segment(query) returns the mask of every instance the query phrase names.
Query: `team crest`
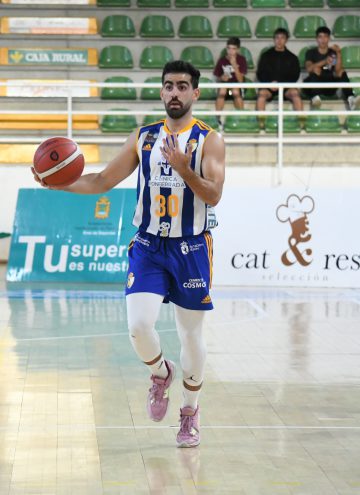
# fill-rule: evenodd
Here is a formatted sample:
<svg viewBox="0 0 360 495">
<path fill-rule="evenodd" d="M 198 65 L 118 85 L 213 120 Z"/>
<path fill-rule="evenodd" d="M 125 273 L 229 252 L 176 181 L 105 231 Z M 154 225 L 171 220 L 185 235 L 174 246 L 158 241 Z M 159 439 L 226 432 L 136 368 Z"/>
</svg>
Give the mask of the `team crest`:
<svg viewBox="0 0 360 495">
<path fill-rule="evenodd" d="M 182 253 L 182 254 L 187 255 L 189 252 L 189 247 L 187 242 L 185 241 L 183 241 L 180 245 Z"/>
<path fill-rule="evenodd" d="M 198 143 L 196 139 L 192 139 L 190 140 L 189 140 L 188 144 L 191 145 L 192 151 L 193 152 L 197 149 Z"/>
<path fill-rule="evenodd" d="M 133 286 L 135 279 L 134 273 L 130 272 L 127 279 L 127 288 L 129 288 L 129 289 Z"/>
</svg>

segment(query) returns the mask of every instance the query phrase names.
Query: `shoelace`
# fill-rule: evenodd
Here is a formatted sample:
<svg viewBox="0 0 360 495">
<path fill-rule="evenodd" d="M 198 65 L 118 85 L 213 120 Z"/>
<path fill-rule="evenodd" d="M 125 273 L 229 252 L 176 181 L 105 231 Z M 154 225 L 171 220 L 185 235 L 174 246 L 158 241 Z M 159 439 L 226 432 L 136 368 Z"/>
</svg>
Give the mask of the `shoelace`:
<svg viewBox="0 0 360 495">
<path fill-rule="evenodd" d="M 180 432 L 183 433 L 190 433 L 193 426 L 193 420 L 194 416 L 181 416 L 180 421 Z"/>
</svg>

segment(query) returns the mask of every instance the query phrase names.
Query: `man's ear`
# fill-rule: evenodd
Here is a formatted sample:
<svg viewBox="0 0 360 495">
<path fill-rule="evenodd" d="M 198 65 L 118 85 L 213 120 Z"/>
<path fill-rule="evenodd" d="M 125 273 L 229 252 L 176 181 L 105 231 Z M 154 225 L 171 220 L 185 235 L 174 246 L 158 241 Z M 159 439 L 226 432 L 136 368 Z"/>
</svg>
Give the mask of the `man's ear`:
<svg viewBox="0 0 360 495">
<path fill-rule="evenodd" d="M 200 95 L 200 90 L 201 89 L 197 88 L 195 90 L 194 88 L 193 97 L 193 101 L 197 101 L 199 99 Z"/>
</svg>

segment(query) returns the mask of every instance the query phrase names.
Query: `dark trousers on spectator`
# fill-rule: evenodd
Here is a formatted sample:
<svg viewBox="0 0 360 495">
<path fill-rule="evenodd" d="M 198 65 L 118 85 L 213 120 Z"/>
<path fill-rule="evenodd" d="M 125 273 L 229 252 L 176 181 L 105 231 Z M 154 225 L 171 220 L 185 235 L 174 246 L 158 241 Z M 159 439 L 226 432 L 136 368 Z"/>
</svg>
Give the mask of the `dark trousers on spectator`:
<svg viewBox="0 0 360 495">
<path fill-rule="evenodd" d="M 350 82 L 347 73 L 344 71 L 341 77 L 336 77 L 329 73 L 329 77 L 324 78 L 315 74 L 316 73 L 311 73 L 308 77 L 304 79 L 304 82 L 313 83 L 334 83 L 338 82 L 345 83 Z M 303 88 L 303 92 L 311 99 L 315 96 L 334 96 L 337 90 L 336 88 L 325 88 Z M 354 94 L 352 88 L 343 88 L 342 90 L 343 98 L 346 100 Z"/>
</svg>

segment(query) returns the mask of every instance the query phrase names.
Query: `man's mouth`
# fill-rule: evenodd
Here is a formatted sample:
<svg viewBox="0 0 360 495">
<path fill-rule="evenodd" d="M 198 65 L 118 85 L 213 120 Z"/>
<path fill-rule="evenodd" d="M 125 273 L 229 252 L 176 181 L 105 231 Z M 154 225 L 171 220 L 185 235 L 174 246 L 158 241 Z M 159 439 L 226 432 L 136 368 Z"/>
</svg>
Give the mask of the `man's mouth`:
<svg viewBox="0 0 360 495">
<path fill-rule="evenodd" d="M 170 102 L 169 106 L 177 106 L 181 107 L 182 106 L 180 102 L 176 101 L 171 101 L 173 102 Z"/>
</svg>

